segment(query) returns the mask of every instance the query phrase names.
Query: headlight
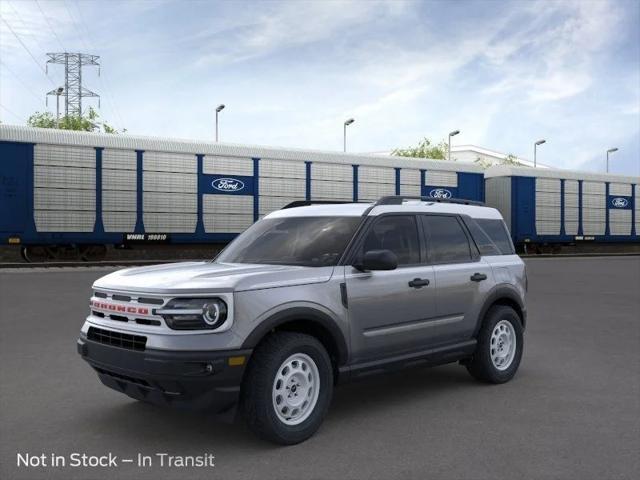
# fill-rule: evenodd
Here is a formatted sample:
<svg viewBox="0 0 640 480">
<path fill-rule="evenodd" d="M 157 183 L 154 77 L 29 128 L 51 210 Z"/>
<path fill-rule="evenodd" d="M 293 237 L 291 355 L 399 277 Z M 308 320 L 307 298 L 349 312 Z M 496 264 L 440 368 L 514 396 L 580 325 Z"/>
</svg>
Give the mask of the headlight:
<svg viewBox="0 0 640 480">
<path fill-rule="evenodd" d="M 155 313 L 161 315 L 171 329 L 180 330 L 184 330 L 207 329 L 214 330 L 221 327 L 227 319 L 228 312 L 226 303 L 221 298 L 176 298 L 169 301 L 163 308 L 156 310 Z"/>
</svg>

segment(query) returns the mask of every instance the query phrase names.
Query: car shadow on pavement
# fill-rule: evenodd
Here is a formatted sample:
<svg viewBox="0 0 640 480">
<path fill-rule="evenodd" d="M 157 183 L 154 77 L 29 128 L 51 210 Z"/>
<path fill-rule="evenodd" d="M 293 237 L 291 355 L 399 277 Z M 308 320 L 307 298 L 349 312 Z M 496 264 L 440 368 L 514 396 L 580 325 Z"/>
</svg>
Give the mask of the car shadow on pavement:
<svg viewBox="0 0 640 480">
<path fill-rule="evenodd" d="M 91 425 L 104 435 L 118 438 L 129 437 L 129 442 L 166 447 L 178 447 L 182 450 L 199 449 L 205 446 L 218 448 L 222 446 L 247 449 L 251 451 L 279 448 L 262 441 L 251 433 L 240 416 L 232 423 L 221 421 L 219 417 L 199 412 L 173 410 L 123 398 L 122 403 L 100 411 L 92 416 Z M 347 420 L 357 420 L 361 416 L 373 416 L 383 413 L 391 408 L 413 408 L 417 404 L 428 409 L 430 401 L 443 396 L 450 396 L 457 390 L 477 387 L 478 383 L 471 378 L 463 367 L 453 365 L 436 368 L 416 367 L 389 374 L 378 375 L 337 387 L 334 391 L 334 397 L 324 429 L 330 429 Z"/>
</svg>

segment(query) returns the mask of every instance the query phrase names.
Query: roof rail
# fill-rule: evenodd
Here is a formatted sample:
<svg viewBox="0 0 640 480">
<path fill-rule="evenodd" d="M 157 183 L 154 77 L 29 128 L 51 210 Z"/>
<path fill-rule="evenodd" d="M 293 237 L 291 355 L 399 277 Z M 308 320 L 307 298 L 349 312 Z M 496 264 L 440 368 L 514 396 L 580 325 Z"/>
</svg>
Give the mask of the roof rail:
<svg viewBox="0 0 640 480">
<path fill-rule="evenodd" d="M 386 205 L 401 205 L 406 200 L 417 200 L 426 202 L 445 203 L 461 204 L 465 205 L 484 206 L 484 202 L 475 201 L 466 199 L 456 198 L 438 198 L 423 196 L 415 196 L 396 195 L 390 196 L 381 197 L 373 206 Z"/>
<path fill-rule="evenodd" d="M 296 200 L 282 207 L 281 209 L 286 209 L 300 207 L 316 205 L 341 204 L 345 204 L 358 203 L 353 201 L 325 200 Z"/>
</svg>

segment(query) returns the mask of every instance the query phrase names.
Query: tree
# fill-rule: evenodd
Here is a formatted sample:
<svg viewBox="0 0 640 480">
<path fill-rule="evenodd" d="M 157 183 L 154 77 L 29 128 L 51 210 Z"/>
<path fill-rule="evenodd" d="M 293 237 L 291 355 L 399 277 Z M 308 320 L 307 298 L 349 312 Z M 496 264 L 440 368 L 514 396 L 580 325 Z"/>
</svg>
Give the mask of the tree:
<svg viewBox="0 0 640 480">
<path fill-rule="evenodd" d="M 119 133 L 116 129 L 100 119 L 99 115 L 91 106 L 87 113 L 79 117 L 68 115 L 60 117 L 59 127 L 57 124 L 56 117 L 50 112 L 37 112 L 30 116 L 27 122 L 28 126 L 43 128 L 58 128 L 68 130 L 83 131 L 92 132 Z M 122 133 L 127 131 L 123 128 Z"/>
<path fill-rule="evenodd" d="M 474 162 L 480 166 L 484 169 L 486 169 L 494 165 L 502 165 L 521 166 L 525 165 L 518 161 L 516 156 L 510 153 L 506 157 L 502 159 L 497 162 L 479 157 L 478 156 Z"/>
<path fill-rule="evenodd" d="M 436 144 L 432 144 L 431 140 L 426 137 L 415 147 L 411 147 L 404 149 L 396 149 L 392 151 L 392 155 L 407 157 L 422 158 L 441 160 L 446 160 L 448 156 L 448 144 L 443 140 Z"/>
</svg>

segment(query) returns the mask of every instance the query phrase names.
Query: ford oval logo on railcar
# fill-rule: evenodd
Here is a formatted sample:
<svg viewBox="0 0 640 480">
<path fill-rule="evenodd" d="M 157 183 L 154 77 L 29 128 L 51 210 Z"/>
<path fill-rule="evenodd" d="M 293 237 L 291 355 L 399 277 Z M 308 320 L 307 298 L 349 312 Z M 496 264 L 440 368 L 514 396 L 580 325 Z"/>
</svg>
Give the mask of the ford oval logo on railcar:
<svg viewBox="0 0 640 480">
<path fill-rule="evenodd" d="M 219 178 L 211 182 L 212 187 L 217 190 L 223 192 L 237 192 L 241 191 L 245 188 L 245 184 L 241 180 L 233 178 Z"/>
<path fill-rule="evenodd" d="M 629 201 L 625 198 L 620 197 L 616 197 L 611 200 L 612 206 L 616 208 L 625 208 L 629 205 Z"/>
<path fill-rule="evenodd" d="M 429 192 L 429 196 L 433 198 L 443 199 L 447 199 L 452 198 L 452 194 L 449 190 L 442 188 L 435 188 L 437 189 L 433 189 Z"/>
</svg>

